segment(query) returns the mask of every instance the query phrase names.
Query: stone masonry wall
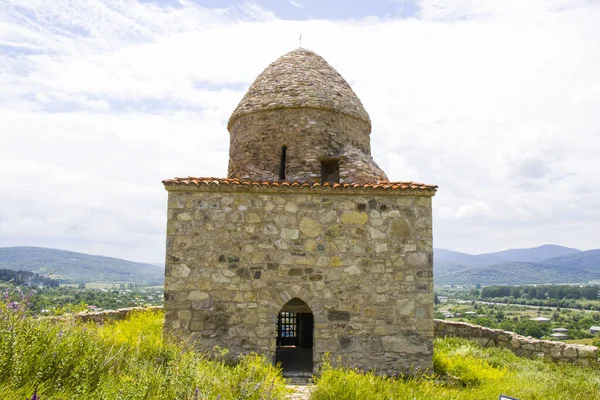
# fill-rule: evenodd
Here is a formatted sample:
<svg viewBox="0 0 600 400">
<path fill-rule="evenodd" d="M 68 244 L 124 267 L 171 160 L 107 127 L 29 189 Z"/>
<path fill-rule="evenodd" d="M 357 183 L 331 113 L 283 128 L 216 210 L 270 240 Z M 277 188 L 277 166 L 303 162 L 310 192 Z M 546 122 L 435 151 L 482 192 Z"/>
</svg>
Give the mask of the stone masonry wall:
<svg viewBox="0 0 600 400">
<path fill-rule="evenodd" d="M 331 352 L 334 359 L 340 355 L 344 364 L 394 374 L 415 367 L 432 368 L 433 314 L 431 193 L 354 189 L 302 189 L 242 186 L 165 186 L 169 190 L 165 290 L 165 331 L 198 339 L 198 348 L 208 350 L 218 345 L 229 349 L 231 356 L 254 351 L 273 357 L 275 352 L 277 316 L 284 304 L 295 297 L 303 300 L 312 310 L 314 321 L 313 359 L 317 368 L 324 352 Z"/>
<path fill-rule="evenodd" d="M 375 182 L 388 179 L 385 174 L 372 159 L 370 151 L 370 125 L 366 122 L 347 115 L 326 110 L 307 108 L 290 108 L 292 109 L 269 110 L 241 116 L 230 127 L 230 152 L 228 177 L 255 180 L 275 180 L 279 178 L 281 151 L 283 146 L 287 146 L 286 181 L 321 182 L 321 161 L 327 159 L 338 159 L 340 163 L 340 182 L 357 183 Z"/>
<path fill-rule="evenodd" d="M 584 365 L 595 365 L 600 366 L 600 349 L 594 346 L 576 345 L 570 345 L 563 342 L 542 340 L 522 336 L 515 333 L 496 329 L 492 329 L 466 323 L 441 320 L 435 319 L 435 337 L 459 337 L 475 341 L 483 346 L 490 347 L 496 346 L 506 348 L 514 352 L 518 355 L 531 358 L 542 357 L 548 360 L 556 362 L 564 361 Z"/>
</svg>

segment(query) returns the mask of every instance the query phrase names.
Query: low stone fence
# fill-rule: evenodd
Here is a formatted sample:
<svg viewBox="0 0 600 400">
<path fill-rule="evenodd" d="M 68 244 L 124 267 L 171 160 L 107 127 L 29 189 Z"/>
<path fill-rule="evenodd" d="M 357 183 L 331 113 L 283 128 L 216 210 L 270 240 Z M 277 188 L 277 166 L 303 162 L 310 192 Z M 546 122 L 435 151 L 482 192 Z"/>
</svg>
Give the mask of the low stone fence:
<svg viewBox="0 0 600 400">
<path fill-rule="evenodd" d="M 521 356 L 532 358 L 541 357 L 554 362 L 567 362 L 591 366 L 600 366 L 600 349 L 594 346 L 578 345 L 572 345 L 557 341 L 540 340 L 529 337 L 522 336 L 512 332 L 489 328 L 462 322 L 457 322 L 435 319 L 435 337 L 458 337 L 475 341 L 485 347 L 490 347 L 494 346 L 506 348 Z"/>
<path fill-rule="evenodd" d="M 140 311 L 146 311 L 151 310 L 160 311 L 164 308 L 161 306 L 152 306 L 148 307 L 138 307 L 124 308 L 113 310 L 107 310 L 95 312 L 83 312 L 71 315 L 71 317 L 77 320 L 84 322 L 93 321 L 97 323 L 101 323 L 105 321 L 112 320 L 124 320 L 131 312 Z"/>
</svg>

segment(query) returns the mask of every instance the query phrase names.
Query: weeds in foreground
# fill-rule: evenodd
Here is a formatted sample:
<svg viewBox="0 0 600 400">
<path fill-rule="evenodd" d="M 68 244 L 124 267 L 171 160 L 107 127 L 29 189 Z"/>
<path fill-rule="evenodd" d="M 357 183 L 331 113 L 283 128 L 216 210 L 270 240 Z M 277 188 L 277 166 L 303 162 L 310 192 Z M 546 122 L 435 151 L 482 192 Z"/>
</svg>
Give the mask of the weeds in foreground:
<svg viewBox="0 0 600 400">
<path fill-rule="evenodd" d="M 594 369 L 562 364 L 558 365 L 536 360 L 524 359 L 505 349 L 497 348 L 482 348 L 478 344 L 462 339 L 446 338 L 436 340 L 434 348 L 434 374 L 424 374 L 412 377 L 390 378 L 346 368 L 332 368 L 329 363 L 325 363 L 311 396 L 311 400 L 405 400 L 468 400 L 497 399 L 501 393 L 524 400 L 583 400 L 600 399 L 600 371 Z"/>
<path fill-rule="evenodd" d="M 172 340 L 165 340 L 162 335 L 163 317 L 161 312 L 149 311 L 134 313 L 126 320 L 103 325 L 81 324 L 66 320 L 35 319 L 26 315 L 26 293 L 16 297 L 5 294 L 5 301 L 0 301 L 0 398 L 10 400 L 106 399 L 129 400 L 145 399 L 230 400 L 236 399 L 273 400 L 285 398 L 287 391 L 280 371 L 258 355 L 242 357 L 236 365 L 228 365 L 217 357 L 209 358 L 193 351 L 189 345 Z M 311 400 L 388 400 L 392 399 L 457 400 L 497 399 L 501 393 L 525 400 L 577 400 L 600 399 L 600 371 L 569 365 L 558 365 L 520 358 L 506 349 L 485 348 L 464 339 L 436 339 L 434 354 L 434 374 L 400 378 L 388 378 L 352 369 L 334 368 L 326 361 L 311 396 Z M 217 355 L 223 355 L 225 350 L 217 349 Z"/>
<path fill-rule="evenodd" d="M 67 320 L 36 319 L 26 315 L 25 297 L 22 301 L 0 302 L 0 398 L 9 400 L 30 398 L 46 400 L 71 399 L 114 399 L 118 400 L 165 399 L 275 400 L 284 398 L 287 391 L 280 371 L 258 355 L 245 356 L 232 366 L 215 359 L 210 359 L 196 352 L 187 344 L 162 338 L 163 316 L 161 312 L 144 311 L 132 314 L 128 320 L 97 326 L 93 324 L 82 324 Z"/>
</svg>

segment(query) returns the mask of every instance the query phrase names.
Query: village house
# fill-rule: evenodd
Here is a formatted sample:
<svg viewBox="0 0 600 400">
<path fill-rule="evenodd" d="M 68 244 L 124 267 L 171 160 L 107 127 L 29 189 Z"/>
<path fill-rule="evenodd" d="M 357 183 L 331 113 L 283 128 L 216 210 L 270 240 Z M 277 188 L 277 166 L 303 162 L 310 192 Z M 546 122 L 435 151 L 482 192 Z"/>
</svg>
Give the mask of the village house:
<svg viewBox="0 0 600 400">
<path fill-rule="evenodd" d="M 545 317 L 537 317 L 535 318 L 531 318 L 530 320 L 535 322 L 542 323 L 549 323 L 550 321 L 550 319 Z"/>
<path fill-rule="evenodd" d="M 553 339 L 558 340 L 565 340 L 569 338 L 569 335 L 564 333 L 553 333 L 549 336 Z"/>
</svg>

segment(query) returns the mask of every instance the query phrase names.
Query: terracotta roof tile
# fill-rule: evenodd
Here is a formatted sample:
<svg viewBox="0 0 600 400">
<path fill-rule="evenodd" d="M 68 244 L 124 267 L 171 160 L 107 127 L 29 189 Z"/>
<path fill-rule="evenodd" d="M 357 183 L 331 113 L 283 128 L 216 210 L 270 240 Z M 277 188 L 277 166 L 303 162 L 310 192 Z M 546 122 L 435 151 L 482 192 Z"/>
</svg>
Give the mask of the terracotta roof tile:
<svg viewBox="0 0 600 400">
<path fill-rule="evenodd" d="M 202 185 L 254 186 L 273 187 L 285 187 L 292 188 L 296 187 L 305 188 L 325 188 L 339 190 L 350 188 L 354 188 L 380 190 L 394 190 L 405 191 L 409 190 L 435 192 L 439 186 L 410 181 L 402 182 L 379 181 L 375 183 L 366 183 L 362 184 L 356 183 L 319 183 L 279 181 L 255 181 L 243 180 L 232 178 L 191 177 L 178 177 L 178 178 L 163 180 L 164 186 L 185 185 L 193 185 L 197 186 Z"/>
</svg>

